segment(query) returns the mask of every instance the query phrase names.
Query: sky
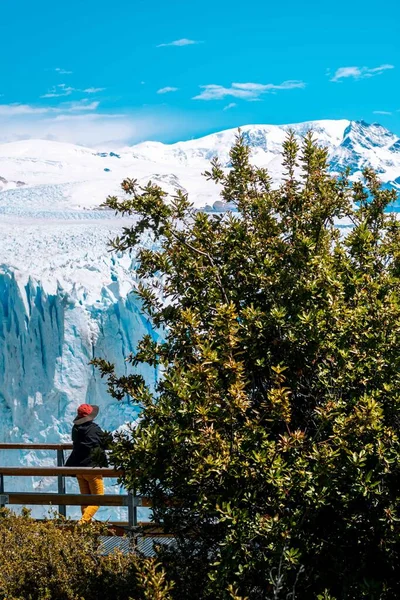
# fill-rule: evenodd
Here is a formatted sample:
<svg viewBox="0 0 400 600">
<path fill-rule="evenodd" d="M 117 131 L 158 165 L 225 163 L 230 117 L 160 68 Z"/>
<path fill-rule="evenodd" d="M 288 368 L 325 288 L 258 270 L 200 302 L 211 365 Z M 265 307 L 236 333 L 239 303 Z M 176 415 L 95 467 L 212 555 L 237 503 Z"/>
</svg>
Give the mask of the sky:
<svg viewBox="0 0 400 600">
<path fill-rule="evenodd" d="M 396 0 L 388 0 L 380 6 L 370 0 L 338 0 L 334 3 L 288 0 L 284 2 L 221 0 L 117 0 L 113 2 L 102 0 L 0 0 L 0 142 L 31 138 L 52 139 L 97 147 L 112 144 L 123 146 L 150 139 L 169 143 L 247 124 L 283 124 L 322 119 L 354 119 L 380 123 L 400 136 L 400 44 L 398 36 L 400 5 Z"/>
</svg>

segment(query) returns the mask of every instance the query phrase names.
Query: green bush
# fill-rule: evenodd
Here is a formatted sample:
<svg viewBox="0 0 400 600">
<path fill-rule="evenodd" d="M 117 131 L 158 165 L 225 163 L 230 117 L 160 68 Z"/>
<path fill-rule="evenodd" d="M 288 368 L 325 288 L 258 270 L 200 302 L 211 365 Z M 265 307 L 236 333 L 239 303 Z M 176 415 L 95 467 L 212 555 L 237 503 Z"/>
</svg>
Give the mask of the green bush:
<svg viewBox="0 0 400 600">
<path fill-rule="evenodd" d="M 306 135 L 301 148 L 290 133 L 283 147 L 284 182 L 274 190 L 266 170 L 252 166 L 250 152 L 241 136 L 231 152 L 231 169 L 227 172 L 215 160 L 207 177 L 220 185 L 222 198 L 237 209 L 237 213 L 214 215 L 195 210 L 182 190 L 172 198 L 152 183 L 141 189 L 133 179 L 122 183 L 125 199 L 109 198 L 106 206 L 135 218 L 113 245 L 119 251 L 135 249 L 140 259 L 138 293 L 155 327 L 165 331 L 165 340 L 157 342 L 147 335 L 129 361 L 134 366 L 142 362 L 157 366 L 162 375 L 155 394 L 137 374 L 120 376 L 109 363 L 97 360 L 115 398 L 130 396 L 144 408 L 138 427 L 116 437 L 111 457 L 115 467 L 125 469 L 124 484 L 153 498 L 155 520 L 177 536 L 177 547 L 160 555 L 169 577 L 176 581 L 175 599 L 290 598 L 313 600 L 321 597 L 353 600 L 400 598 L 400 511 L 400 220 L 384 212 L 396 198 L 396 192 L 382 189 L 375 173 L 366 169 L 363 182 L 350 183 L 347 172 L 337 179 L 329 174 L 327 152 Z M 343 217 L 353 226 L 344 233 L 336 227 L 335 221 Z M 153 248 L 140 246 L 143 231 L 155 241 Z"/>
<path fill-rule="evenodd" d="M 49 520 L 38 522 L 32 519 L 27 511 L 19 517 L 4 508 L 0 513 L 0 600 L 145 600 L 150 599 L 169 600 L 169 586 L 165 581 L 165 574 L 152 559 L 145 559 L 132 553 L 126 555 L 116 551 L 108 555 L 102 555 L 99 536 L 105 533 L 104 526 L 97 524 L 78 526 L 64 520 Z"/>
</svg>

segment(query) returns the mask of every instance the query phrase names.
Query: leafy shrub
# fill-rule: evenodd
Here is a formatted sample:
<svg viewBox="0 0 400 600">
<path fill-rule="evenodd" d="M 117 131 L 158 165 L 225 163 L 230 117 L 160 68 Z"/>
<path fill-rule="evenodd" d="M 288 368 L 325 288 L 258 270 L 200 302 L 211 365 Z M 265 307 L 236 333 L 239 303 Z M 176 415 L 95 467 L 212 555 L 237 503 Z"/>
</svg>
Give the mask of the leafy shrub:
<svg viewBox="0 0 400 600">
<path fill-rule="evenodd" d="M 97 524 L 82 526 L 73 525 L 65 520 L 48 520 L 38 523 L 30 517 L 28 511 L 19 517 L 4 508 L 0 513 L 0 600 L 145 600 L 149 598 L 160 600 L 168 600 L 170 587 L 165 580 L 165 574 L 152 559 L 144 559 L 132 553 L 126 555 L 116 551 L 108 555 L 102 555 L 99 536 L 105 533 L 104 526 Z"/>
<path fill-rule="evenodd" d="M 249 149 L 241 136 L 231 152 L 231 169 L 227 172 L 215 160 L 207 177 L 220 185 L 222 199 L 237 208 L 237 213 L 214 215 L 195 210 L 182 190 L 171 198 L 152 182 L 142 189 L 134 180 L 123 181 L 124 199 L 108 198 L 107 207 L 136 218 L 113 244 L 119 252 L 135 248 L 140 260 L 138 293 L 156 328 L 164 328 L 166 339 L 159 343 L 147 335 L 129 361 L 134 366 L 142 362 L 158 366 L 162 375 L 155 393 L 138 374 L 120 376 L 106 361 L 97 361 L 116 399 L 129 395 L 144 408 L 138 428 L 116 437 L 112 452 L 112 464 L 125 470 L 124 483 L 153 498 L 155 520 L 177 536 L 177 547 L 159 556 L 175 583 L 175 599 L 292 598 L 307 600 L 322 598 L 385 600 L 400 597 L 400 512 L 400 220 L 384 212 L 396 198 L 396 192 L 382 189 L 375 173 L 366 169 L 363 182 L 351 183 L 345 174 L 336 178 L 329 174 L 327 152 L 306 135 L 301 148 L 290 133 L 283 147 L 284 182 L 275 190 L 265 169 L 252 166 Z M 139 246 L 144 231 L 154 239 L 154 248 Z M 344 234 L 335 225 L 342 217 L 352 226 Z"/>
</svg>

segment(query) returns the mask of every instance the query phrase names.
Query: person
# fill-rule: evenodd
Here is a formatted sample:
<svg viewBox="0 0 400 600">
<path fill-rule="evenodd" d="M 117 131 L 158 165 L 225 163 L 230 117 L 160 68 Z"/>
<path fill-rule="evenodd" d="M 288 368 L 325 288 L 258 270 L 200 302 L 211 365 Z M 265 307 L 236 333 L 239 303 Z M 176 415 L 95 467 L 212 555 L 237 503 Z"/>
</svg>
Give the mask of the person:
<svg viewBox="0 0 400 600">
<path fill-rule="evenodd" d="M 83 404 L 78 407 L 72 430 L 72 435 L 73 449 L 64 466 L 73 467 L 93 467 L 97 465 L 92 454 L 94 449 L 100 449 L 100 454 L 103 454 L 103 464 L 107 464 L 104 450 L 102 450 L 102 439 L 104 435 L 102 430 L 94 421 L 99 411 L 99 407 L 94 405 Z M 83 475 L 77 475 L 80 492 L 82 494 L 104 494 L 104 485 L 103 478 L 97 475 L 88 473 Z M 79 522 L 81 524 L 90 522 L 100 506 L 81 506 L 82 517 Z"/>
</svg>

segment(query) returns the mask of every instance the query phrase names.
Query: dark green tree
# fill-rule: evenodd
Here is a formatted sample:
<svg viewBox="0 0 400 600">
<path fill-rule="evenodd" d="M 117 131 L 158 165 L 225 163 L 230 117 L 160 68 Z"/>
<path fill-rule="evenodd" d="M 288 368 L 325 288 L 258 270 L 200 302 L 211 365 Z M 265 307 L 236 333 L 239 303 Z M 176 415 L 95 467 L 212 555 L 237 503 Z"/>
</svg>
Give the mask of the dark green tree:
<svg viewBox="0 0 400 600">
<path fill-rule="evenodd" d="M 132 225 L 112 245 L 118 251 L 137 251 L 141 282 L 137 292 L 156 329 L 163 332 L 163 342 L 144 337 L 135 355 L 128 358 L 133 368 L 142 362 L 159 366 L 161 377 L 154 393 L 138 374 L 120 377 L 106 361 L 97 361 L 113 395 L 119 399 L 127 394 L 143 408 L 141 422 L 130 433 L 116 436 L 112 450 L 112 464 L 125 470 L 124 483 L 154 500 L 154 519 L 177 537 L 177 548 L 160 555 L 170 578 L 175 580 L 175 599 L 284 598 L 388 599 L 400 597 L 399 479 L 400 337 L 400 227 L 397 219 L 384 213 L 397 194 L 381 188 L 376 174 L 366 169 L 363 182 L 351 183 L 346 173 L 339 178 L 329 175 L 327 152 L 306 135 L 300 147 L 291 132 L 283 145 L 284 183 L 275 190 L 265 169 L 252 167 L 249 150 L 240 134 L 231 152 L 231 168 L 225 171 L 215 159 L 205 176 L 220 185 L 221 197 L 235 209 L 222 215 L 196 211 L 182 191 L 171 197 L 152 182 L 142 189 L 133 179 L 122 182 L 126 199 L 108 198 L 106 206 L 133 217 Z M 141 243 L 143 234 L 151 235 L 153 247 Z M 351 227 L 340 229 L 336 220 L 345 218 Z"/>
</svg>

